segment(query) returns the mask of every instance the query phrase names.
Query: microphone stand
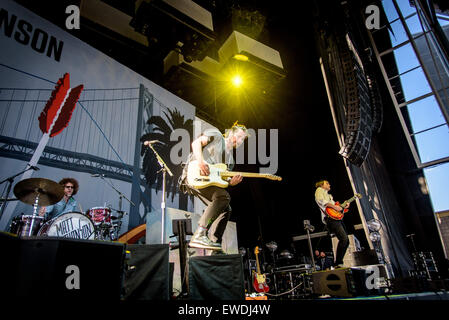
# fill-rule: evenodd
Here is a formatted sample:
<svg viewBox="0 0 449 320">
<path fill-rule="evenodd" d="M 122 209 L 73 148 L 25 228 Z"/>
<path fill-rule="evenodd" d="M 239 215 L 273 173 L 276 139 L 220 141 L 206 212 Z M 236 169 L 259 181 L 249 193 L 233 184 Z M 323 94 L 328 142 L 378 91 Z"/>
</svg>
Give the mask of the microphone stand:
<svg viewBox="0 0 449 320">
<path fill-rule="evenodd" d="M 127 200 L 132 206 L 135 206 L 135 204 L 130 200 L 121 192 L 110 182 L 105 179 L 103 174 L 100 175 L 100 176 L 102 180 L 106 182 L 107 184 L 111 186 L 112 189 L 116 191 L 119 195 L 119 209 L 118 211 L 121 215 L 119 224 L 117 232 L 117 236 L 120 231 L 121 223 L 121 218 L 123 217 L 122 204 L 122 200 L 123 198 Z"/>
<path fill-rule="evenodd" d="M 20 175 L 21 175 L 27 171 L 34 169 L 30 165 L 30 167 L 8 178 L 7 178 L 0 182 L 0 185 L 6 182 L 8 182 L 7 191 L 5 198 L 4 196 L 5 201 L 2 204 L 2 206 L 0 212 L 0 221 L 3 216 L 4 211 L 8 202 L 9 201 L 5 199 L 8 199 L 10 191 L 11 191 L 12 185 L 14 181 L 14 178 Z"/>
<path fill-rule="evenodd" d="M 150 143 L 149 146 L 153 151 L 154 152 L 158 162 L 162 169 L 158 171 L 158 173 L 162 171 L 163 175 L 163 185 L 162 196 L 161 209 L 162 215 L 161 222 L 161 244 L 165 244 L 165 223 L 166 193 L 166 173 L 168 172 L 170 176 L 174 176 L 166 164 L 153 147 Z"/>
<path fill-rule="evenodd" d="M 314 226 L 311 225 L 309 220 L 303 220 L 304 228 L 306 230 L 307 234 L 309 249 L 311 257 L 313 271 L 316 271 L 316 267 L 314 259 L 314 257 L 311 240 L 310 233 L 314 231 Z"/>
</svg>

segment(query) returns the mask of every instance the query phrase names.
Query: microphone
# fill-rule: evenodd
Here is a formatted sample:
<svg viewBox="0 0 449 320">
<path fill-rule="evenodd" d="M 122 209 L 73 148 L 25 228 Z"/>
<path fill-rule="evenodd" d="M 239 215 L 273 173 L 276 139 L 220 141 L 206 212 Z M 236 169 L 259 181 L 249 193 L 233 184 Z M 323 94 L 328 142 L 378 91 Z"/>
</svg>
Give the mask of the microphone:
<svg viewBox="0 0 449 320">
<path fill-rule="evenodd" d="M 146 141 L 145 140 L 144 145 L 147 146 L 157 143 L 161 143 L 160 142 L 159 140 L 151 140 L 150 141 Z"/>
<path fill-rule="evenodd" d="M 33 170 L 37 171 L 41 170 L 37 167 L 35 166 L 32 166 L 28 164 L 29 168 Z"/>
</svg>

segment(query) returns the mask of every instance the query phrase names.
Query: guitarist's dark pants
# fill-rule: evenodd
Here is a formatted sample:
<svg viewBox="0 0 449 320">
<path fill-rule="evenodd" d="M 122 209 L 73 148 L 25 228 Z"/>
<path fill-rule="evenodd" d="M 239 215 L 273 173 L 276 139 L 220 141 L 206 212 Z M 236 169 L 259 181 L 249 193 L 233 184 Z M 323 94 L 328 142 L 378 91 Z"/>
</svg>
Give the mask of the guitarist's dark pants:
<svg viewBox="0 0 449 320">
<path fill-rule="evenodd" d="M 346 230 L 345 226 L 342 220 L 336 220 L 326 217 L 325 219 L 328 231 L 336 236 L 339 241 L 337 246 L 335 262 L 335 265 L 343 264 L 343 259 L 345 255 L 347 249 L 349 245 L 349 239 Z"/>
<path fill-rule="evenodd" d="M 221 242 L 225 229 L 231 215 L 232 210 L 230 206 L 231 197 L 225 189 L 213 186 L 202 189 L 194 190 L 195 195 L 199 197 L 201 201 L 207 205 L 207 207 L 199 221 L 198 224 L 209 229 L 209 238 L 215 242 Z"/>
</svg>

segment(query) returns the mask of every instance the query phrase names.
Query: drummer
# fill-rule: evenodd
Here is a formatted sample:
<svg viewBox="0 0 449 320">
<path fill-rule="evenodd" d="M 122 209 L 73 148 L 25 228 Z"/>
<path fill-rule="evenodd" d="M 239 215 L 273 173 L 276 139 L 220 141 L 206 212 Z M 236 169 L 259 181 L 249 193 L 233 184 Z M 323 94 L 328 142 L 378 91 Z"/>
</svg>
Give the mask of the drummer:
<svg viewBox="0 0 449 320">
<path fill-rule="evenodd" d="M 63 186 L 64 190 L 64 195 L 62 199 L 56 204 L 45 207 L 41 207 L 39 213 L 40 216 L 45 216 L 45 219 L 48 220 L 56 217 L 64 213 L 77 211 L 77 207 L 78 205 L 77 201 L 72 197 L 77 194 L 79 188 L 79 184 L 77 180 L 73 178 L 64 178 L 58 182 Z"/>
</svg>

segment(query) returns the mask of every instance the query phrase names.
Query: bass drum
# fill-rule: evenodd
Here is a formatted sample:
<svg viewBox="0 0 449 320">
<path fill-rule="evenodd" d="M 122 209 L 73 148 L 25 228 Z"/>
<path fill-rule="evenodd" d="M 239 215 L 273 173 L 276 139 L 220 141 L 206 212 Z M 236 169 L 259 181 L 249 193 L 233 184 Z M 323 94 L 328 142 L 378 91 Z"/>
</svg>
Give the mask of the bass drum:
<svg viewBox="0 0 449 320">
<path fill-rule="evenodd" d="M 60 215 L 46 222 L 40 229 L 37 236 L 61 237 L 66 238 L 90 240 L 95 240 L 95 229 L 93 224 L 90 218 L 79 212 L 69 212 Z"/>
</svg>

